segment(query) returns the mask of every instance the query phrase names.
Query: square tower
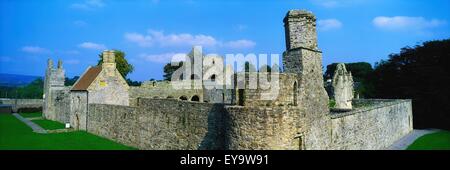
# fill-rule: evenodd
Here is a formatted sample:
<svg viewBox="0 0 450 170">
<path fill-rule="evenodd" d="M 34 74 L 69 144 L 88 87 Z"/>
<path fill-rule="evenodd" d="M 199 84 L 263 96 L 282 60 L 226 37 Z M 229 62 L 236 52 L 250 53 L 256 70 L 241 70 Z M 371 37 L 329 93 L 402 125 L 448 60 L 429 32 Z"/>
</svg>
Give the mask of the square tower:
<svg viewBox="0 0 450 170">
<path fill-rule="evenodd" d="M 302 10 L 290 10 L 286 15 L 283 21 L 284 21 L 286 45 L 286 49 L 289 50 L 297 48 L 305 48 L 313 50 L 318 50 L 317 40 L 316 25 L 316 18 L 311 12 Z"/>
</svg>

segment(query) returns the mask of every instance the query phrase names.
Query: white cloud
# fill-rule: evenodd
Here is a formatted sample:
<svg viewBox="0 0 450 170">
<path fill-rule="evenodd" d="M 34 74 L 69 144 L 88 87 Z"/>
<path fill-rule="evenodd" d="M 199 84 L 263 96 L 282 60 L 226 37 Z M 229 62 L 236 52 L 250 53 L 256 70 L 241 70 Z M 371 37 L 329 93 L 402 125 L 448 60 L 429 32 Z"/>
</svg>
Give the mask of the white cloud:
<svg viewBox="0 0 450 170">
<path fill-rule="evenodd" d="M 230 41 L 225 43 L 224 46 L 230 48 L 236 49 L 240 49 L 253 48 L 256 44 L 256 43 L 250 40 L 249 40 L 241 39 L 243 40 Z"/>
<path fill-rule="evenodd" d="M 135 33 L 125 33 L 125 35 L 124 36 L 126 40 L 137 44 L 142 47 L 148 47 L 152 45 L 152 37 L 147 35 L 147 36 L 141 34 Z"/>
<path fill-rule="evenodd" d="M 139 55 L 139 58 L 144 60 L 147 61 L 157 63 L 168 63 L 172 61 L 176 61 L 174 62 L 180 61 L 184 61 L 186 56 L 186 54 L 184 53 L 172 53 L 154 54 L 145 54 L 145 53 Z"/>
<path fill-rule="evenodd" d="M 103 0 L 86 0 L 82 3 L 75 3 L 70 5 L 72 6 L 69 6 L 73 9 L 86 10 L 91 10 L 105 6 L 105 2 L 104 4 Z"/>
<path fill-rule="evenodd" d="M 218 43 L 214 37 L 201 34 L 195 35 L 185 33 L 177 34 L 169 34 L 167 35 L 160 31 L 149 30 L 147 35 L 143 35 L 138 33 L 125 33 L 125 39 L 129 41 L 137 44 L 142 47 L 148 47 L 157 44 L 162 47 L 177 46 L 188 46 L 199 45 L 208 47 L 214 46 Z"/>
<path fill-rule="evenodd" d="M 102 44 L 99 44 L 91 42 L 84 42 L 78 45 L 81 48 L 89 49 L 100 50 L 105 50 L 106 48 L 106 46 Z"/>
<path fill-rule="evenodd" d="M 317 22 L 318 26 L 318 29 L 324 31 L 332 30 L 336 29 L 340 29 L 341 28 L 343 24 L 339 20 L 335 19 L 326 19 L 324 20 L 320 20 Z"/>
<path fill-rule="evenodd" d="M 428 20 L 423 17 L 398 16 L 390 17 L 381 16 L 374 18 L 372 22 L 375 26 L 381 29 L 393 31 L 425 31 L 425 29 L 433 28 L 438 27 L 446 23 L 446 22 L 442 20 L 434 19 Z"/>
<path fill-rule="evenodd" d="M 25 46 L 20 49 L 24 52 L 35 54 L 42 53 L 47 53 L 50 51 L 46 49 L 38 46 Z"/>
<path fill-rule="evenodd" d="M 163 47 L 175 47 L 196 46 L 213 47 L 224 46 L 229 47 L 250 48 L 256 45 L 253 41 L 247 40 L 240 40 L 225 42 L 219 41 L 214 37 L 209 35 L 199 34 L 195 35 L 187 33 L 173 34 L 165 34 L 161 31 L 148 30 L 147 34 L 133 33 L 125 33 L 124 38 L 130 42 L 135 43 L 139 46 L 144 47 L 156 46 Z"/>
</svg>

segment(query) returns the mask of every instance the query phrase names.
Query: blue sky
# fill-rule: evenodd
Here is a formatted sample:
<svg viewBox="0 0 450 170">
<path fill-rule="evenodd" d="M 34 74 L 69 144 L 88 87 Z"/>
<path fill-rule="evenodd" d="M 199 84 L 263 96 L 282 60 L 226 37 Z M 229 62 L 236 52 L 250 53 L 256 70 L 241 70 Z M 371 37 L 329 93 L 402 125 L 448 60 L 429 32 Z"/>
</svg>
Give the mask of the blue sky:
<svg viewBox="0 0 450 170">
<path fill-rule="evenodd" d="M 193 45 L 202 45 L 205 53 L 218 53 L 223 55 L 229 53 L 281 54 L 285 49 L 284 29 L 282 20 L 289 9 L 306 9 L 311 11 L 317 16 L 319 47 L 323 52 L 324 66 L 334 62 L 352 62 L 365 61 L 373 64 L 407 45 L 412 46 L 425 41 L 450 38 L 450 1 L 446 0 L 270 0 L 248 0 L 244 1 L 230 0 L 225 1 L 199 0 L 174 1 L 166 0 L 54 0 L 39 1 L 18 0 L 0 0 L 0 73 L 6 73 L 32 75 L 44 75 L 47 58 L 62 59 L 68 77 L 79 75 L 90 65 L 95 65 L 98 59 L 98 54 L 105 49 L 119 49 L 126 52 L 128 61 L 135 66 L 135 70 L 129 77 L 134 80 L 162 79 L 162 67 L 173 53 L 188 53 Z"/>
</svg>

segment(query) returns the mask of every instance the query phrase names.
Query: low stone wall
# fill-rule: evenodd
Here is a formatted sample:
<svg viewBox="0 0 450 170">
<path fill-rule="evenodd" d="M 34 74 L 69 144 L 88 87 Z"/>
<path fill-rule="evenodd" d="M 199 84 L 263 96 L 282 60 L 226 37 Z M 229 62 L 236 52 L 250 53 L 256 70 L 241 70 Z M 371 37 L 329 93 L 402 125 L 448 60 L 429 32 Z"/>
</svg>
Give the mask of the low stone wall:
<svg viewBox="0 0 450 170">
<path fill-rule="evenodd" d="M 353 103 L 361 106 L 354 109 L 353 111 L 341 113 L 330 113 L 332 134 L 331 139 L 332 143 L 331 149 L 342 149 L 346 150 L 353 149 L 384 149 L 388 147 L 405 135 L 412 131 L 412 109 L 411 100 L 358 100 Z"/>
<path fill-rule="evenodd" d="M 253 107 L 229 106 L 225 107 L 227 111 L 227 118 L 225 135 L 226 143 L 225 142 L 226 149 L 237 150 L 253 150 L 274 149 L 276 150 L 281 149 L 298 150 L 301 146 L 298 139 L 296 137 L 303 130 L 299 125 L 300 117 L 305 116 L 298 113 L 298 108 L 289 106 L 281 107 Z"/>
<path fill-rule="evenodd" d="M 223 117 L 223 105 L 216 104 L 181 101 L 173 99 L 151 99 L 139 98 L 137 107 L 97 104 L 89 104 L 87 118 L 87 131 L 116 141 L 131 146 L 141 149 L 185 149 L 189 150 L 198 149 L 223 149 Z"/>
<path fill-rule="evenodd" d="M 132 106 L 136 106 L 137 104 L 137 99 L 140 98 L 147 98 L 164 99 L 171 98 L 176 99 L 180 99 L 181 96 L 186 97 L 186 99 L 190 101 L 191 100 L 193 96 L 195 96 L 199 97 L 200 101 L 203 102 L 203 89 L 177 89 L 179 90 L 174 89 L 170 86 L 157 87 L 151 88 L 146 86 L 144 87 L 135 87 L 131 86 L 129 91 L 130 95 L 130 105 Z"/>
<path fill-rule="evenodd" d="M 12 112 L 33 111 L 34 112 L 38 111 L 42 111 L 43 103 L 43 99 L 0 99 L 0 104 L 11 105 L 12 105 Z"/>
</svg>

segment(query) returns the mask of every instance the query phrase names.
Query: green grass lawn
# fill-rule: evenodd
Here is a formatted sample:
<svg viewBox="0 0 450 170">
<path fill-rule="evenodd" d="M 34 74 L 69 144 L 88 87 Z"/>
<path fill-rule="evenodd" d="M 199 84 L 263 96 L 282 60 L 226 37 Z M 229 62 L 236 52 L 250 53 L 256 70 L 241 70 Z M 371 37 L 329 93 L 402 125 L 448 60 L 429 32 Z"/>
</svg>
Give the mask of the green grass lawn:
<svg viewBox="0 0 450 170">
<path fill-rule="evenodd" d="M 42 117 L 42 112 L 35 112 L 31 113 L 20 113 L 18 114 L 25 118 L 31 118 L 38 117 Z"/>
<path fill-rule="evenodd" d="M 0 150 L 126 150 L 135 149 L 101 137 L 82 131 L 78 131 L 63 133 L 41 134 L 32 132 L 32 129 L 10 114 L 0 114 Z M 60 126 L 52 123 L 51 127 Z M 42 124 L 49 124 L 48 121 Z"/>
<path fill-rule="evenodd" d="M 47 130 L 49 130 L 64 129 L 65 127 L 66 126 L 62 123 L 54 121 L 42 119 L 38 119 L 40 120 L 33 120 L 31 121 L 37 124 L 43 128 Z"/>
<path fill-rule="evenodd" d="M 440 131 L 438 132 L 437 132 L 425 135 L 417 139 L 414 143 L 409 146 L 408 146 L 407 150 L 450 150 L 450 132 L 448 131 Z"/>
</svg>

